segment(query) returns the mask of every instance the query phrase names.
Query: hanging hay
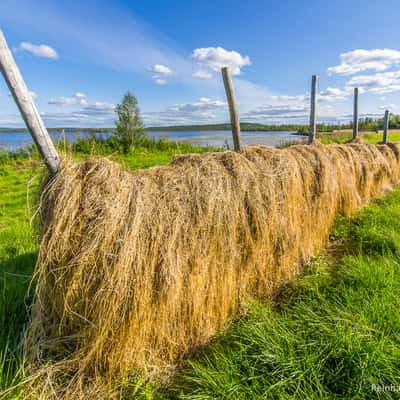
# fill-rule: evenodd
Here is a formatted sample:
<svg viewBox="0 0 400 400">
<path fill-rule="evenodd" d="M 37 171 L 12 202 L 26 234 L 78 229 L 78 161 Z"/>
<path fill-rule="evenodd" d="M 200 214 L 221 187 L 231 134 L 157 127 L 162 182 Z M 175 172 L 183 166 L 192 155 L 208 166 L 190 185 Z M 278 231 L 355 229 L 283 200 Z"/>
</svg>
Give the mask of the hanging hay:
<svg viewBox="0 0 400 400">
<path fill-rule="evenodd" d="M 280 286 L 298 274 L 306 261 L 326 244 L 336 213 L 348 215 L 371 198 L 379 195 L 400 181 L 399 159 L 400 145 L 378 145 L 358 144 L 317 146 L 300 145 L 280 150 L 263 147 L 245 147 L 241 153 L 227 152 L 178 156 L 170 166 L 153 168 L 135 173 L 126 172 L 117 164 L 101 158 L 82 162 L 64 160 L 59 173 L 45 187 L 41 197 L 42 240 L 36 272 L 36 294 L 25 344 L 26 356 L 33 371 L 47 370 L 47 380 L 42 375 L 40 393 L 56 391 L 64 397 L 99 396 L 98 392 L 90 392 L 100 379 L 102 384 L 137 372 L 149 378 L 159 377 L 193 351 L 206 344 L 237 312 L 240 305 L 253 298 L 267 298 Z"/>
</svg>

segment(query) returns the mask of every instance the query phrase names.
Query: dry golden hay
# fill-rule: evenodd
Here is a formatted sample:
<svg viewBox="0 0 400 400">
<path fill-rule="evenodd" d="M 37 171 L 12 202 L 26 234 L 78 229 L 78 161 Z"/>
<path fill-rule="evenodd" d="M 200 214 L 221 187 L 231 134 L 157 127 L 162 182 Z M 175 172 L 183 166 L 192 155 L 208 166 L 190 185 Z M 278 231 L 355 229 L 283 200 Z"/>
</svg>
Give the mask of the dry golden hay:
<svg viewBox="0 0 400 400">
<path fill-rule="evenodd" d="M 170 166 L 153 168 L 133 173 L 125 171 L 121 166 L 102 158 L 79 162 L 64 159 L 60 171 L 44 188 L 41 199 L 42 240 L 36 271 L 36 293 L 25 343 L 26 355 L 32 372 L 46 370 L 49 375 L 41 380 L 40 393 L 56 391 L 64 397 L 75 397 L 80 390 L 88 398 L 97 381 L 106 382 L 138 372 L 147 377 L 159 376 L 196 349 L 202 346 L 235 315 L 240 305 L 253 298 L 267 298 L 281 285 L 298 274 L 306 261 L 325 245 L 336 214 L 349 214 L 373 197 L 381 194 L 400 181 L 400 145 L 347 144 L 326 146 L 318 144 L 310 146 L 299 145 L 279 150 L 261 146 L 244 148 L 241 153 L 227 152 L 177 156 Z"/>
</svg>

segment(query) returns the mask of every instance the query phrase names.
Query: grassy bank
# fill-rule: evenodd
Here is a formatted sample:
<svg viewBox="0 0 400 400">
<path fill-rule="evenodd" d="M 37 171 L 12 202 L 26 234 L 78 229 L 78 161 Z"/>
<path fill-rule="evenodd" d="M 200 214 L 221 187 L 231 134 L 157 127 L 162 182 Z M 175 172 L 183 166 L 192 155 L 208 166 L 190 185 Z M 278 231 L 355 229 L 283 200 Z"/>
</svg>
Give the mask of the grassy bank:
<svg viewBox="0 0 400 400">
<path fill-rule="evenodd" d="M 35 262 L 37 249 L 37 244 L 30 220 L 33 214 L 32 206 L 36 199 L 36 194 L 39 180 L 42 174 L 42 168 L 30 162 L 25 161 L 17 162 L 11 161 L 6 164 L 2 164 L 0 168 L 0 313 L 0 390 L 9 386 L 19 378 L 18 370 L 20 365 L 18 345 L 21 339 L 22 330 L 27 317 L 25 303 L 29 303 L 27 296 L 28 288 Z"/>
<path fill-rule="evenodd" d="M 322 132 L 317 135 L 317 137 L 321 142 L 326 144 L 335 143 L 346 143 L 352 139 L 352 135 L 351 131 L 346 131 L 344 132 Z M 382 141 L 382 136 L 383 136 L 382 132 L 377 133 L 375 132 L 360 132 L 360 138 L 366 142 L 373 144 L 376 144 Z M 389 141 L 396 142 L 400 142 L 400 131 L 396 130 L 392 130 L 394 131 L 389 131 Z"/>
<path fill-rule="evenodd" d="M 400 188 L 380 200 L 376 201 L 349 221 L 339 218 L 331 235 L 332 241 L 331 252 L 326 256 L 317 258 L 310 266 L 307 275 L 282 290 L 275 302 L 250 304 L 241 320 L 234 323 L 205 350 L 189 361 L 175 381 L 167 387 L 157 388 L 140 380 L 123 383 L 126 398 L 161 399 L 345 399 L 397 398 L 395 393 L 374 393 L 371 385 L 400 385 L 400 317 L 398 312 L 400 305 Z M 37 245 L 31 221 L 35 194 L 43 172 L 41 165 L 34 159 L 17 158 L 4 161 L 0 168 L 0 390 L 10 386 L 19 379 L 18 370 L 20 363 L 18 343 L 26 317 L 25 304 L 29 304 L 28 288 L 36 257 Z M 137 148 L 128 156 L 105 153 L 133 169 L 164 164 L 170 161 L 176 149 Z M 82 150 L 77 157 L 86 157 L 89 153 Z"/>
</svg>

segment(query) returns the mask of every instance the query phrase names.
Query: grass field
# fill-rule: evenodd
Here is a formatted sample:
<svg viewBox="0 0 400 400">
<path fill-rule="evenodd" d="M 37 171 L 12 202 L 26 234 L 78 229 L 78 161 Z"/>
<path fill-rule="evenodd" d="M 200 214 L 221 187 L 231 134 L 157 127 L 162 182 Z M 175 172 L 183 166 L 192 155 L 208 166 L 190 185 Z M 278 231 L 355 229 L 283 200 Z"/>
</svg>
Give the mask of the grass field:
<svg viewBox="0 0 400 400">
<path fill-rule="evenodd" d="M 334 143 L 346 143 L 352 139 L 352 132 L 340 132 L 338 133 L 320 133 L 317 138 L 323 143 L 327 144 Z M 382 132 L 377 133 L 373 132 L 360 132 L 360 137 L 365 141 L 369 143 L 376 144 L 382 141 Z M 396 142 L 400 142 L 400 131 L 392 130 L 394 131 L 389 131 L 389 141 Z"/>
<path fill-rule="evenodd" d="M 125 398 L 160 399 L 390 399 L 400 394 L 388 392 L 375 393 L 371 385 L 400 385 L 400 270 L 400 188 L 369 206 L 350 220 L 339 218 L 331 235 L 332 245 L 329 253 L 314 260 L 309 266 L 307 275 L 282 290 L 273 303 L 248 304 L 242 318 L 234 323 L 218 336 L 212 344 L 195 358 L 188 361 L 177 378 L 166 387 L 156 387 L 139 379 L 123 383 Z M 35 194 L 44 170 L 37 161 L 5 161 L 0 168 L 0 391 L 20 380 L 19 368 L 21 364 L 19 344 L 26 317 L 26 306 L 30 300 L 28 290 L 37 252 L 36 236 L 31 221 L 34 209 Z M 168 163 L 172 156 L 172 151 L 138 151 L 131 157 L 119 157 L 119 161 L 133 169 Z"/>
</svg>

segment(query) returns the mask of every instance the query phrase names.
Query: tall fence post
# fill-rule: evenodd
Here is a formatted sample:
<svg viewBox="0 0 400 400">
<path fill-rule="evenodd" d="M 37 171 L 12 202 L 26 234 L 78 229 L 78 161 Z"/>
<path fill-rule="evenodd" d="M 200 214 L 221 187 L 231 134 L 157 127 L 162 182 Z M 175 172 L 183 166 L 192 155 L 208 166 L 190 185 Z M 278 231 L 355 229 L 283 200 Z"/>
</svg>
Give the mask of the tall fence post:
<svg viewBox="0 0 400 400">
<path fill-rule="evenodd" d="M 387 110 L 385 111 L 384 120 L 383 135 L 383 139 L 382 143 L 385 144 L 387 144 L 388 140 L 389 120 L 389 110 Z"/>
<path fill-rule="evenodd" d="M 240 151 L 240 122 L 235 95 L 229 67 L 224 67 L 220 70 L 222 71 L 223 80 L 227 98 L 229 107 L 231 123 L 233 140 L 234 150 L 238 152 Z"/>
<path fill-rule="evenodd" d="M 358 98 L 359 90 L 356 86 L 356 88 L 354 88 L 354 99 L 353 118 L 353 140 L 356 140 L 358 137 L 358 126 L 359 122 L 358 113 Z"/>
<path fill-rule="evenodd" d="M 315 141 L 317 127 L 316 124 L 317 117 L 316 113 L 317 103 L 318 78 L 316 75 L 312 75 L 311 97 L 310 119 L 309 134 L 309 138 L 308 143 L 312 145 Z"/>
<path fill-rule="evenodd" d="M 38 111 L 34 103 L 31 95 L 26 85 L 10 50 L 8 46 L 2 30 L 0 28 L 0 69 L 6 81 L 10 91 L 30 132 L 35 143 L 44 159 L 45 163 L 51 174 L 55 174 L 59 166 L 59 157 L 52 141 L 45 127 Z"/>
</svg>

